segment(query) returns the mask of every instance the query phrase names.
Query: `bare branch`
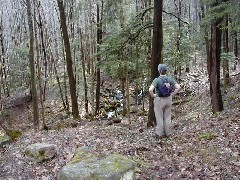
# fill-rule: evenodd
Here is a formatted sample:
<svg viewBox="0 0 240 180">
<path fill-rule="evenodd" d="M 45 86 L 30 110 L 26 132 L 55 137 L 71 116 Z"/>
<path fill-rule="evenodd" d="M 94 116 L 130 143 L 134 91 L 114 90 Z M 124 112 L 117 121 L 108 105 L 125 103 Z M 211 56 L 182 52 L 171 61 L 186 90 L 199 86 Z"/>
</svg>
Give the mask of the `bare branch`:
<svg viewBox="0 0 240 180">
<path fill-rule="evenodd" d="M 164 9 L 163 12 L 167 14 L 175 17 L 175 18 L 179 18 L 181 22 L 185 23 L 185 24 L 189 25 L 189 23 L 185 21 L 178 17 L 176 16 L 178 15 L 168 12 L 167 13 Z"/>
</svg>

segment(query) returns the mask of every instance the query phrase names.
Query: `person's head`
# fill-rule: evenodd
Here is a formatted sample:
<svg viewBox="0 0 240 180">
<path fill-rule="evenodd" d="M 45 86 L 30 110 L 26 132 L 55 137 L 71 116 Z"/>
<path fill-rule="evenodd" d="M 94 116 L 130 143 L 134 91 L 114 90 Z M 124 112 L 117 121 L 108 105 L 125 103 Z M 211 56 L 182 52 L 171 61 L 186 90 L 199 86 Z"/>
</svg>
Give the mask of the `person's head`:
<svg viewBox="0 0 240 180">
<path fill-rule="evenodd" d="M 158 70 L 160 74 L 161 75 L 165 75 L 167 71 L 167 65 L 165 64 L 159 64 L 158 66 Z"/>
</svg>

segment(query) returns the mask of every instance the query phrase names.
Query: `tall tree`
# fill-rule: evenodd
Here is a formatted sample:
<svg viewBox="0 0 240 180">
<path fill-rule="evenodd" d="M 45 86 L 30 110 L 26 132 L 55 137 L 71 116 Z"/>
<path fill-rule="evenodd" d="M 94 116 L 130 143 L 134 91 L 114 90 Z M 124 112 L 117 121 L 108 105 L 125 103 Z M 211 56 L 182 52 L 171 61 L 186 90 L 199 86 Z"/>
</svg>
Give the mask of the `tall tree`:
<svg viewBox="0 0 240 180">
<path fill-rule="evenodd" d="M 9 87 L 7 87 L 7 68 L 8 70 L 7 66 L 8 62 L 7 64 L 7 58 L 5 57 L 6 55 L 6 46 L 5 48 L 6 44 L 4 42 L 4 37 L 3 30 L 4 26 L 3 25 L 3 20 L 1 16 L 0 23 L 0 48 L 1 46 L 0 51 L 0 55 L 1 71 L 0 76 L 1 74 L 1 79 L 2 85 L 1 83 L 3 90 L 3 92 L 9 96 L 10 96 L 9 89 Z"/>
<path fill-rule="evenodd" d="M 162 56 L 163 40 L 162 18 L 163 6 L 163 0 L 154 0 L 154 10 L 153 29 L 152 46 L 152 50 L 151 69 L 151 78 L 152 80 L 158 76 L 159 74 L 157 69 L 158 65 L 158 64 L 163 62 Z M 150 100 L 149 105 L 149 109 L 148 126 L 153 126 L 156 122 L 154 112 L 154 107 L 152 98 L 149 95 Z"/>
<path fill-rule="evenodd" d="M 229 40 L 228 23 L 228 14 L 225 14 L 224 17 L 223 34 L 223 50 L 225 54 L 229 53 L 229 44 L 228 46 Z M 224 86 L 226 87 L 229 83 L 229 64 L 228 59 L 224 59 L 222 65 L 223 63 L 223 72 Z"/>
<path fill-rule="evenodd" d="M 238 58 L 238 48 L 239 50 L 238 41 L 238 34 L 236 30 L 234 33 L 234 53 L 236 60 L 235 58 L 234 69 L 235 71 L 236 69 L 237 64 L 239 64 L 240 62 L 240 58 Z"/>
<path fill-rule="evenodd" d="M 181 26 L 181 22 L 182 8 L 182 4 L 181 0 L 174 0 L 174 2 L 177 14 L 178 26 L 177 36 L 176 43 L 176 49 L 177 59 L 182 59 L 182 53 L 180 48 L 181 44 L 182 33 Z M 177 64 L 175 61 L 175 70 L 174 74 L 179 76 L 180 78 L 181 72 L 181 65 L 177 65 Z M 174 60 L 176 61 L 176 59 Z"/>
<path fill-rule="evenodd" d="M 222 35 L 221 27 L 220 27 L 222 19 L 220 18 L 216 18 L 218 19 L 213 19 L 211 25 L 211 37 L 210 54 L 210 58 L 207 63 L 208 72 L 210 84 L 210 91 L 212 108 L 213 112 L 218 112 L 223 110 L 223 103 L 221 94 L 220 83 L 220 64 L 221 44 L 221 33 Z M 219 3 L 218 1 L 212 4 L 214 5 L 211 6 L 215 7 L 219 5 Z"/>
<path fill-rule="evenodd" d="M 102 26 L 102 16 L 103 6 L 103 2 L 102 2 L 101 6 L 101 10 L 100 12 L 99 4 L 97 4 L 97 52 L 101 51 L 100 50 L 100 45 L 102 42 L 102 33 L 103 35 Z M 97 66 L 96 74 L 97 78 L 96 93 L 96 104 L 95 115 L 98 115 L 100 103 L 100 79 L 101 81 L 100 76 L 100 70 Z M 97 61 L 100 62 L 101 58 L 99 54 L 97 57 Z"/>
<path fill-rule="evenodd" d="M 27 7 L 27 11 L 29 30 L 29 36 L 30 40 L 29 45 L 29 56 L 30 68 L 31 84 L 31 88 L 33 107 L 33 116 L 34 128 L 36 132 L 39 128 L 39 119 L 38 106 L 38 102 L 36 85 L 35 70 L 34 53 L 34 37 L 33 26 L 31 4 L 30 0 L 26 0 Z"/>
<path fill-rule="evenodd" d="M 37 8 L 38 12 L 38 25 L 39 29 L 40 33 L 39 31 L 40 38 L 39 36 L 41 43 L 41 49 L 40 53 L 42 53 L 43 65 L 42 70 L 44 66 L 44 80 L 42 89 L 43 93 L 42 96 L 43 94 L 43 101 L 45 101 L 46 97 L 45 98 L 46 94 L 47 82 L 48 75 L 47 70 L 48 72 L 48 65 L 46 48 L 45 44 L 44 40 L 45 41 L 46 36 L 44 36 L 44 24 L 40 11 L 41 13 L 40 5 L 41 7 L 40 0 L 37 4 L 38 10 Z"/>
<path fill-rule="evenodd" d="M 46 128 L 45 114 L 44 97 L 42 82 L 42 72 L 40 62 L 40 58 L 39 47 L 37 31 L 37 21 L 36 16 L 37 12 L 36 11 L 36 7 L 37 3 L 36 0 L 33 0 L 34 7 L 33 9 L 34 15 L 33 13 L 34 23 L 34 27 L 35 39 L 36 55 L 37 72 L 39 89 L 39 95 L 41 110 L 42 127 L 45 128 Z"/>
<path fill-rule="evenodd" d="M 57 0 L 58 6 L 59 7 L 60 19 L 62 34 L 64 43 L 65 51 L 65 55 L 67 66 L 67 70 L 69 81 L 70 86 L 70 90 L 72 105 L 72 114 L 74 119 L 75 119 L 79 118 L 79 114 L 77 97 L 76 88 L 76 81 L 74 77 L 73 70 L 73 66 L 71 52 L 70 44 L 69 39 L 68 32 L 66 24 L 66 17 L 64 9 L 63 1 L 61 0 Z"/>
<path fill-rule="evenodd" d="M 3 32 L 2 28 L 3 28 L 2 22 L 2 18 L 1 17 L 0 26 L 0 48 L 1 46 L 0 51 L 0 65 L 1 63 L 0 68 L 0 110 L 1 112 L 3 107 L 2 104 L 2 95 L 3 81 L 4 83 L 3 78 L 3 72 L 4 68 L 3 67 L 5 66 L 4 59 L 4 54 L 5 50 L 4 52 L 3 39 Z"/>
<path fill-rule="evenodd" d="M 84 98 L 85 104 L 84 102 L 85 107 L 85 111 L 88 116 L 89 111 L 88 108 L 88 87 L 86 75 L 86 70 L 85 65 L 86 57 L 84 49 L 83 41 L 83 37 L 81 28 L 79 26 L 80 40 L 80 49 L 81 53 L 82 65 L 82 71 L 84 72 L 82 72 L 84 84 Z"/>
</svg>

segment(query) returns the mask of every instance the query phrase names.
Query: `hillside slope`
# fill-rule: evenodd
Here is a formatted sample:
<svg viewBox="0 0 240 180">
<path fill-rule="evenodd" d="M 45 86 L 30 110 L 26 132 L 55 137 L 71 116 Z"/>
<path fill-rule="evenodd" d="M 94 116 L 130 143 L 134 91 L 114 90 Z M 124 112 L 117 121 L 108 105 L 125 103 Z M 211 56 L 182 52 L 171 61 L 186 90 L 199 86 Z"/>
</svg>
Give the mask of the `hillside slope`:
<svg viewBox="0 0 240 180">
<path fill-rule="evenodd" d="M 57 130 L 43 131 L 36 133 L 30 132 L 26 133 L 16 141 L 1 148 L 0 149 L 0 179 L 56 179 L 59 169 L 67 163 L 73 155 L 75 148 L 81 146 L 94 146 L 100 152 L 105 154 L 118 153 L 129 156 L 138 163 L 141 171 L 136 174 L 136 179 L 236 179 L 240 179 L 240 140 L 239 136 L 240 132 L 240 75 L 232 77 L 230 87 L 223 93 L 224 105 L 224 111 L 215 115 L 211 113 L 211 109 L 210 98 L 207 90 L 196 94 L 191 97 L 187 96 L 190 101 L 178 104 L 173 107 L 174 118 L 173 119 L 173 136 L 157 141 L 153 137 L 155 129 L 146 127 L 148 117 L 137 113 L 133 114 L 129 117 L 129 121 L 124 120 L 120 123 L 107 126 L 98 121 L 80 123 L 76 128 L 65 128 Z M 24 149 L 30 144 L 40 142 L 55 144 L 58 148 L 58 155 L 51 160 L 40 163 L 31 161 L 24 156 Z"/>
</svg>

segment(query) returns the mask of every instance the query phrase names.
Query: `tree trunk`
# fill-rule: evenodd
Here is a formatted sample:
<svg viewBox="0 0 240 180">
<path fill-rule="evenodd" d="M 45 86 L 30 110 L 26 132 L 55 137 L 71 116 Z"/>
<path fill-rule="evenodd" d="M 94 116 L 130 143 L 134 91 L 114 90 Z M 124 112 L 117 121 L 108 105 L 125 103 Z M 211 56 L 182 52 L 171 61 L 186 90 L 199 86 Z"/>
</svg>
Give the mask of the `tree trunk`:
<svg viewBox="0 0 240 180">
<path fill-rule="evenodd" d="M 99 14 L 102 12 L 102 8 L 103 4 L 101 6 L 101 11 L 100 13 L 99 4 L 97 4 L 97 52 L 101 51 L 100 50 L 100 47 L 99 47 L 102 42 L 102 21 L 101 23 L 102 16 Z M 99 67 L 97 67 L 96 74 L 97 81 L 96 88 L 96 104 L 95 115 L 97 116 L 99 112 L 100 100 L 100 82 L 101 80 L 100 75 L 100 71 Z M 100 62 L 101 58 L 100 55 L 97 55 L 97 62 Z"/>
<path fill-rule="evenodd" d="M 85 60 L 85 56 L 83 44 L 83 38 L 81 28 L 80 30 L 80 34 L 81 48 L 80 46 L 81 50 L 82 66 L 83 73 L 84 87 L 84 92 L 85 110 L 87 116 L 89 114 L 88 107 L 88 88 L 86 76 Z"/>
<path fill-rule="evenodd" d="M 227 13 L 224 17 L 224 22 L 225 20 L 224 24 L 225 22 L 223 33 L 223 50 L 225 54 L 226 52 L 226 55 L 229 51 L 229 44 L 228 46 L 229 41 L 228 34 L 229 36 L 228 29 L 228 15 Z M 224 59 L 223 62 L 223 75 L 224 83 L 224 87 L 227 87 L 229 83 L 229 61 L 228 59 Z"/>
<path fill-rule="evenodd" d="M 62 100 L 63 108 L 67 113 L 69 109 L 68 105 L 67 107 L 68 102 L 65 102 L 63 88 L 61 86 L 60 77 L 59 79 L 57 68 L 57 63 L 55 59 L 59 59 L 59 51 L 56 45 L 58 44 L 55 44 L 55 48 L 54 48 L 56 56 L 56 58 L 53 57 L 53 51 L 50 45 L 50 55 L 52 59 L 53 66 L 53 70 L 54 74 L 55 74 L 59 89 L 61 98 Z M 64 49 L 63 52 L 64 54 Z"/>
<path fill-rule="evenodd" d="M 189 73 L 190 71 L 190 60 L 191 62 L 189 55 L 186 60 L 186 68 L 185 72 Z M 190 25 L 192 23 L 191 20 L 191 7 L 192 6 L 188 5 L 188 18 Z M 190 27 L 191 26 L 188 26 L 188 31 L 190 35 L 192 33 Z M 191 42 L 191 36 L 188 37 L 189 42 Z"/>
<path fill-rule="evenodd" d="M 125 85 L 126 81 L 126 78 L 124 74 L 124 67 L 123 66 L 125 65 L 122 65 L 121 74 L 122 78 L 121 76 L 121 89 L 123 96 L 123 101 L 122 102 L 123 106 L 123 110 L 122 115 L 125 116 L 126 116 L 127 112 L 126 101 L 126 89 Z"/>
<path fill-rule="evenodd" d="M 127 73 L 126 60 L 124 50 L 125 49 L 121 49 L 120 54 L 120 58 L 121 62 L 120 66 L 121 70 L 121 76 L 123 76 L 119 79 L 121 79 L 121 89 L 123 96 L 123 103 L 122 101 L 123 107 L 123 116 L 125 116 L 126 115 L 128 111 L 127 106 L 127 99 L 126 95 L 127 89 L 126 91 Z M 120 15 L 120 26 L 122 31 L 124 31 L 125 27 L 125 23 L 124 10 L 123 5 L 124 7 L 124 0 L 121 0 Z"/>
<path fill-rule="evenodd" d="M 151 78 L 152 80 L 158 76 L 159 76 L 159 73 L 157 69 L 158 65 L 158 64 L 163 62 L 162 58 L 163 38 L 162 20 L 163 0 L 154 0 L 154 9 L 153 32 L 152 47 L 152 51 L 151 70 Z M 153 99 L 149 96 L 149 114 L 147 126 L 152 126 L 157 123 L 156 122 L 154 111 Z"/>
<path fill-rule="evenodd" d="M 203 26 L 201 27 L 204 33 L 205 46 L 207 57 L 207 62 L 210 62 L 210 42 L 208 32 L 206 28 L 206 27 Z M 201 6 L 202 16 L 200 18 L 200 22 L 205 16 L 205 12 L 203 4 Z"/>
<path fill-rule="evenodd" d="M 4 58 L 4 53 L 3 38 L 3 32 L 2 27 L 3 29 L 2 24 L 2 20 L 1 18 L 0 29 L 0 43 L 1 41 L 0 45 L 1 49 L 0 58 L 0 65 L 1 63 L 0 70 L 0 110 L 1 112 L 3 108 L 2 99 L 2 89 L 4 88 L 3 83 L 4 83 L 3 78 L 3 74 Z"/>
<path fill-rule="evenodd" d="M 64 99 L 66 107 L 65 111 L 69 116 L 70 112 L 69 102 L 68 95 L 67 79 L 66 67 L 66 63 L 65 65 L 66 60 L 66 56 L 64 54 L 63 59 L 64 64 L 63 67 L 63 93 L 64 93 L 63 97 L 65 100 Z M 55 47 L 56 54 L 58 59 L 59 59 L 59 55 L 57 47 Z M 62 48 L 62 53 L 65 54 L 65 50 L 63 45 Z M 63 36 L 62 39 L 62 44 L 64 44 L 63 40 Z M 61 34 L 62 36 L 62 33 Z"/>
<path fill-rule="evenodd" d="M 220 64 L 221 44 L 221 28 L 219 27 L 221 22 L 221 19 L 217 19 L 219 20 L 214 20 L 211 25 L 211 41 L 210 54 L 210 58 L 207 64 L 208 68 L 208 72 L 210 84 L 210 91 L 212 108 L 213 112 L 218 112 L 223 110 L 223 103 L 221 94 L 220 83 Z M 217 5 L 217 3 L 214 4 Z"/>
<path fill-rule="evenodd" d="M 176 46 L 177 50 L 176 48 L 177 59 L 175 59 L 175 69 L 174 73 L 178 79 L 180 79 L 181 73 L 181 64 L 180 62 L 179 64 L 179 59 L 181 63 L 182 60 L 182 56 L 180 48 L 181 42 L 182 33 L 181 30 L 181 16 L 182 12 L 181 11 L 182 7 L 181 0 L 174 0 L 174 2 L 177 14 L 178 25 L 177 38 L 176 42 Z"/>
<path fill-rule="evenodd" d="M 44 32 L 42 18 L 39 12 L 38 17 L 38 25 L 40 30 L 40 34 L 41 46 L 43 57 L 44 75 L 44 82 L 42 91 L 43 95 L 42 93 L 43 97 L 43 101 L 45 101 L 46 97 L 46 93 L 47 79 L 48 75 L 47 72 L 48 68 L 47 55 L 45 46 L 44 37 Z M 39 10 L 40 12 L 40 9 Z"/>
<path fill-rule="evenodd" d="M 79 118 L 79 114 L 77 98 L 76 87 L 76 81 L 74 77 L 73 70 L 72 58 L 71 54 L 71 50 L 70 46 L 68 33 L 66 23 L 66 18 L 64 10 L 63 1 L 61 0 L 57 0 L 58 5 L 59 9 L 60 17 L 61 28 L 63 36 L 65 51 L 67 65 L 67 69 L 69 81 L 71 98 L 72 104 L 72 114 L 74 119 L 78 119 Z"/>
<path fill-rule="evenodd" d="M 127 110 L 127 114 L 129 117 L 130 113 L 130 91 L 129 87 L 130 85 L 129 80 L 130 82 L 128 72 L 128 68 L 125 69 L 127 69 L 126 72 L 126 96 Z"/>
<path fill-rule="evenodd" d="M 234 53 L 236 60 L 235 58 L 234 66 L 234 70 L 236 70 L 237 66 L 238 62 L 239 64 L 238 53 L 238 44 L 237 31 L 235 31 L 234 36 Z"/>
<path fill-rule="evenodd" d="M 86 70 L 87 74 L 89 74 L 91 78 L 90 92 L 91 98 L 90 96 L 91 113 L 92 117 L 93 117 L 96 111 L 95 110 L 95 97 L 96 99 L 95 90 L 95 85 L 96 69 L 96 65 L 95 67 L 96 62 L 96 58 L 93 56 L 90 55 L 95 54 L 96 54 L 96 47 L 97 49 L 96 40 L 96 34 L 94 28 L 90 28 L 89 31 L 90 31 L 90 35 L 88 36 L 88 40 L 86 43 L 86 47 L 88 47 L 90 48 L 87 48 L 86 59 Z M 95 27 L 95 19 L 96 18 L 92 17 L 93 12 L 90 11 L 90 13 L 88 17 L 86 14 L 85 23 L 86 25 L 87 23 L 89 27 Z M 86 27 L 85 31 L 86 35 L 88 33 L 87 30 L 88 30 Z"/>
<path fill-rule="evenodd" d="M 39 52 L 38 38 L 37 33 L 37 28 L 36 21 L 37 23 L 36 14 L 36 2 L 37 1 L 33 0 L 34 8 L 34 25 L 35 39 L 36 45 L 35 43 L 36 50 L 37 56 L 36 54 L 37 62 L 37 68 L 39 89 L 40 95 L 39 93 L 40 98 L 41 112 L 42 120 L 42 124 L 43 122 L 42 127 L 44 128 L 46 127 L 45 116 L 45 111 L 44 100 L 44 96 L 42 84 L 42 77 L 41 73 L 42 74 L 40 61 Z"/>
<path fill-rule="evenodd" d="M 67 108 L 64 98 L 64 96 L 61 85 L 59 75 L 58 77 L 58 73 L 55 60 L 53 56 L 53 53 L 51 49 L 50 50 L 50 54 L 52 59 L 53 67 L 54 70 L 53 70 L 56 77 L 56 78 L 58 85 L 59 89 L 62 102 L 63 106 L 63 109 L 66 110 Z M 57 59 L 58 57 L 58 52 L 57 54 Z"/>
<path fill-rule="evenodd" d="M 66 112 L 69 116 L 70 112 L 70 108 L 68 96 L 68 91 L 67 82 L 67 78 L 66 67 L 64 64 L 64 76 L 63 74 L 64 78 L 64 94 L 66 105 Z"/>
<path fill-rule="evenodd" d="M 193 21 L 194 23 L 198 23 L 198 13 L 199 15 L 198 6 L 198 0 L 193 0 L 193 6 L 195 13 L 194 11 L 193 17 Z"/>
<path fill-rule="evenodd" d="M 29 35 L 30 39 L 29 46 L 29 55 L 30 67 L 31 85 L 31 89 L 33 105 L 33 120 L 35 132 L 39 130 L 39 121 L 38 106 L 38 102 L 36 85 L 35 72 L 34 54 L 34 42 L 33 25 L 32 18 L 31 5 L 30 0 L 26 0 L 27 7 L 27 11 L 29 30 Z"/>
<path fill-rule="evenodd" d="M 1 84 L 3 91 L 4 94 L 7 94 L 7 96 L 10 96 L 9 90 L 6 81 L 7 83 L 7 73 L 6 68 L 7 70 L 7 65 L 8 63 L 6 62 L 5 51 L 4 39 L 3 30 L 3 26 L 2 19 L 1 17 L 0 28 L 0 43 L 1 51 L 0 55 L 1 61 L 0 60 L 1 66 Z"/>
</svg>

